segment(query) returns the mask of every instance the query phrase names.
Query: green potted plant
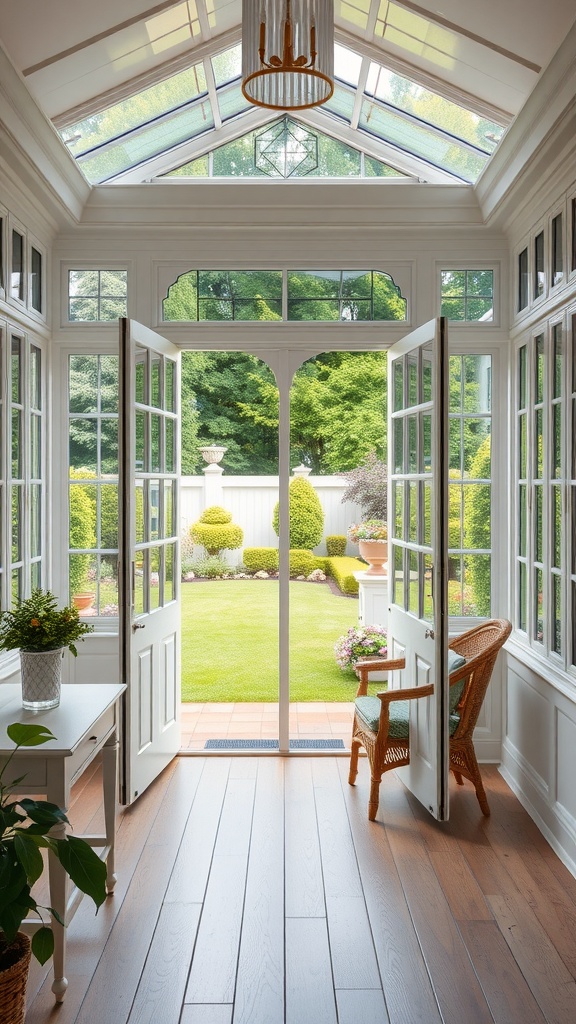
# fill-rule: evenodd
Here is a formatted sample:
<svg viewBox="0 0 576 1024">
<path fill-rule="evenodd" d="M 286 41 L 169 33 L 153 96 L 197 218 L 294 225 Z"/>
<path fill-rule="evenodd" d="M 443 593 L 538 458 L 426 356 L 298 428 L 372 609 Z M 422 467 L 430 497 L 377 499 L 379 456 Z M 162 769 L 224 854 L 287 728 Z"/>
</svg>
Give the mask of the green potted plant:
<svg viewBox="0 0 576 1024">
<path fill-rule="evenodd" d="M 7 1024 L 24 1024 L 25 990 L 31 954 L 43 965 L 52 954 L 54 947 L 53 931 L 45 919 L 56 921 L 58 928 L 64 924 L 53 908 L 39 906 L 31 893 L 32 886 L 42 875 L 45 864 L 41 850 L 48 850 L 57 858 L 74 884 L 92 898 L 97 908 L 104 902 L 106 895 L 106 865 L 85 841 L 70 835 L 62 839 L 51 838 L 50 831 L 52 827 L 68 820 L 63 810 L 45 800 L 19 799 L 14 795 L 15 786 L 23 783 L 23 778 L 5 782 L 13 753 L 5 761 L 0 771 L 0 1019 Z M 20 747 L 38 746 L 55 738 L 49 729 L 42 725 L 14 723 L 6 731 L 15 745 L 14 752 Z M 19 929 L 30 911 L 38 915 L 40 923 L 31 940 Z"/>
<path fill-rule="evenodd" d="M 66 647 L 77 657 L 76 641 L 93 631 L 94 627 L 80 620 L 78 610 L 73 605 L 58 609 L 56 597 L 49 591 L 35 589 L 31 596 L 23 601 L 14 609 L 0 613 L 0 650 L 20 650 L 23 699 L 23 707 L 32 710 L 42 710 L 57 706 L 60 700 L 62 658 Z"/>
</svg>

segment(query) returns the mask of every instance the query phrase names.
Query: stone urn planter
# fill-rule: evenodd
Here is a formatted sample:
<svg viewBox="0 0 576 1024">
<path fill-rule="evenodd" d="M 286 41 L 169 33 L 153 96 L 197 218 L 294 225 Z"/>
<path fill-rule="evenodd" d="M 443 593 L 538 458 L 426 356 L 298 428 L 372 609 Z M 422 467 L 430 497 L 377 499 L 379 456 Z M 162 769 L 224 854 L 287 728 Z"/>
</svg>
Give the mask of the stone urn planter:
<svg viewBox="0 0 576 1024">
<path fill-rule="evenodd" d="M 388 550 L 388 542 L 385 540 L 368 540 L 359 540 L 359 551 L 362 558 L 369 563 L 369 567 L 366 571 L 366 575 L 387 575 L 387 569 L 385 566 L 387 562 Z"/>
</svg>

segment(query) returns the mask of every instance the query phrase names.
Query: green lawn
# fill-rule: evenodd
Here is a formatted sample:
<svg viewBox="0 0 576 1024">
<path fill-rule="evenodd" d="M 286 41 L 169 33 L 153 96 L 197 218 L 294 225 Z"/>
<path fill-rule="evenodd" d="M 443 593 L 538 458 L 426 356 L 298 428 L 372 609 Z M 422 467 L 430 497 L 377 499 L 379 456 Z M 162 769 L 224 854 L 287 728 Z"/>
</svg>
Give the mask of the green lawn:
<svg viewBox="0 0 576 1024">
<path fill-rule="evenodd" d="M 224 580 L 182 584 L 182 701 L 203 702 L 278 701 L 278 585 L 277 581 Z M 349 627 L 357 625 L 358 607 L 356 600 L 334 595 L 327 585 L 290 582 L 290 691 L 292 701 L 349 701 L 355 697 L 357 680 L 352 671 L 342 672 L 336 664 L 333 648 L 336 641 Z"/>
</svg>

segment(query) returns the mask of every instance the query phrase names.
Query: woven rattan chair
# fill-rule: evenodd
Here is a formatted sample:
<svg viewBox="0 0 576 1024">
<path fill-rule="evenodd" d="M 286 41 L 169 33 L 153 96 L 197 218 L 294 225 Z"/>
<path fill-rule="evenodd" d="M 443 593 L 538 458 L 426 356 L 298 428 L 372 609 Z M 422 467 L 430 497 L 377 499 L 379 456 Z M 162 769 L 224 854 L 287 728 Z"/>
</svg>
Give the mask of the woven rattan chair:
<svg viewBox="0 0 576 1024">
<path fill-rule="evenodd" d="M 450 767 L 459 785 L 463 785 L 463 776 L 473 783 L 482 812 L 488 817 L 490 812 L 474 749 L 472 736 L 499 651 L 511 631 L 511 624 L 506 620 L 490 620 L 454 638 L 449 645 L 450 694 L 449 755 Z M 368 818 L 374 821 L 378 809 L 380 784 L 383 772 L 410 763 L 409 724 L 409 703 L 411 699 L 429 696 L 433 691 L 433 684 L 380 692 L 374 697 L 367 695 L 370 672 L 399 670 L 405 667 L 404 660 L 371 659 L 357 665 L 356 670 L 360 680 L 356 699 L 351 750 L 349 781 L 352 786 L 357 778 L 359 747 L 365 747 L 371 770 L 371 782 Z"/>
</svg>

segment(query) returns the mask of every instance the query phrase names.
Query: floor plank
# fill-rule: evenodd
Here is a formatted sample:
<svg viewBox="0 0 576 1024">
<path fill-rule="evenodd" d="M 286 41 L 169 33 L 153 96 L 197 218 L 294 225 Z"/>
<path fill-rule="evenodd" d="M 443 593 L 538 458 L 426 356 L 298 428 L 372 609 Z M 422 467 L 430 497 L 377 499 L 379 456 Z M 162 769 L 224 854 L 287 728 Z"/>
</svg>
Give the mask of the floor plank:
<svg viewBox="0 0 576 1024">
<path fill-rule="evenodd" d="M 172 903 L 163 905 L 142 975 L 128 1019 L 128 1024 L 156 1024 L 159 1020 L 164 1024 L 179 1024 L 182 1006 L 201 910 L 201 904 Z"/>
<path fill-rule="evenodd" d="M 335 997 L 332 979 L 326 921 L 322 919 L 291 919 L 286 920 L 286 1024 L 337 1024 Z"/>
<path fill-rule="evenodd" d="M 336 994 L 338 1013 L 338 1024 L 383 1024 L 388 1018 L 382 990 L 361 990 L 337 990 Z"/>
<path fill-rule="evenodd" d="M 287 761 L 285 768 L 286 778 L 285 809 L 285 869 L 286 873 L 285 886 L 286 917 L 325 917 L 326 912 L 320 847 L 311 761 L 302 759 L 292 759 Z"/>
</svg>

